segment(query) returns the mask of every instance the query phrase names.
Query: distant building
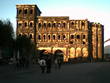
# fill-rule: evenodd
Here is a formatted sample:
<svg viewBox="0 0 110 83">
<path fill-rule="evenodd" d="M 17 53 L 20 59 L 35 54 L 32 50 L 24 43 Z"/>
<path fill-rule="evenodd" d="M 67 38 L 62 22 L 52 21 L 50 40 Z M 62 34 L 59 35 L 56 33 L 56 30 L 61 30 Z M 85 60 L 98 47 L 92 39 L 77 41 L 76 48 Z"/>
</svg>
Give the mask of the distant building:
<svg viewBox="0 0 110 83">
<path fill-rule="evenodd" d="M 37 5 L 17 5 L 17 30 L 16 30 L 17 35 L 24 35 L 29 36 L 36 45 L 36 49 L 37 48 L 41 50 L 46 50 L 49 52 L 53 53 L 57 50 L 61 50 L 64 54 L 64 60 L 67 61 L 69 60 L 67 59 L 82 58 L 98 59 L 102 59 L 103 57 L 103 53 L 104 49 L 103 42 L 104 27 L 102 24 L 98 23 L 91 22 L 86 19 L 82 20 L 70 20 L 68 16 L 52 17 L 44 16 L 40 16 L 41 12 Z"/>
<path fill-rule="evenodd" d="M 105 60 L 106 60 L 110 61 L 110 45 L 108 45 L 104 47 L 104 56 Z"/>
</svg>

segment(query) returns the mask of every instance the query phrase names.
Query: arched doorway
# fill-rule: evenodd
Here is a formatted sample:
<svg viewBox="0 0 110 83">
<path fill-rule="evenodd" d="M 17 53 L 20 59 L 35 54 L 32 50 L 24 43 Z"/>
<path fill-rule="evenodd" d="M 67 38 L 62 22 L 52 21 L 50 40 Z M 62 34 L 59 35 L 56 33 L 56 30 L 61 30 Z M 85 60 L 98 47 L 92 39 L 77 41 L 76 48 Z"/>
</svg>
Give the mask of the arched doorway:
<svg viewBox="0 0 110 83">
<path fill-rule="evenodd" d="M 76 48 L 76 58 L 83 56 L 81 54 L 81 48 L 77 47 L 79 48 Z"/>
<path fill-rule="evenodd" d="M 83 48 L 82 51 L 83 57 L 86 58 L 88 57 L 88 49 L 87 48 Z"/>
<path fill-rule="evenodd" d="M 64 52 L 61 50 L 57 49 L 54 53 L 54 60 L 59 57 L 63 58 L 62 59 L 63 62 L 64 56 Z"/>
<path fill-rule="evenodd" d="M 70 58 L 75 58 L 75 48 L 70 48 Z"/>
<path fill-rule="evenodd" d="M 58 50 L 62 51 L 63 55 L 64 62 L 67 58 L 66 51 L 67 49 L 66 48 L 58 47 L 54 47 L 52 52 L 53 52 L 54 55 L 56 51 L 57 53 Z"/>
<path fill-rule="evenodd" d="M 38 50 L 38 56 L 39 60 L 41 58 L 46 58 L 47 57 L 48 51 L 44 49 L 42 50 Z"/>
</svg>

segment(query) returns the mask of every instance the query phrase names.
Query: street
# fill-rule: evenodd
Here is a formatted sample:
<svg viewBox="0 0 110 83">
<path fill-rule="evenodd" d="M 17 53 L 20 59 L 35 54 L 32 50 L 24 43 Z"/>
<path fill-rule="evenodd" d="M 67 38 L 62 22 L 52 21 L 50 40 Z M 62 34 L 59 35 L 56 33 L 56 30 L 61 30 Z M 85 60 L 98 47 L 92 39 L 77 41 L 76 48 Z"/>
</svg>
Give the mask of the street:
<svg viewBox="0 0 110 83">
<path fill-rule="evenodd" d="M 66 64 L 62 65 L 61 69 L 59 70 L 55 70 L 54 66 L 52 66 L 52 72 L 49 74 L 46 73 L 42 74 L 40 69 L 39 65 L 33 65 L 28 69 L 24 69 L 18 70 L 18 71 L 13 68 L 13 66 L 8 66 L 10 67 L 4 66 L 0 66 L 0 83 L 109 83 L 110 81 L 110 62 L 102 62 L 104 63 L 99 62 L 97 63 L 88 63 L 72 64 Z"/>
</svg>

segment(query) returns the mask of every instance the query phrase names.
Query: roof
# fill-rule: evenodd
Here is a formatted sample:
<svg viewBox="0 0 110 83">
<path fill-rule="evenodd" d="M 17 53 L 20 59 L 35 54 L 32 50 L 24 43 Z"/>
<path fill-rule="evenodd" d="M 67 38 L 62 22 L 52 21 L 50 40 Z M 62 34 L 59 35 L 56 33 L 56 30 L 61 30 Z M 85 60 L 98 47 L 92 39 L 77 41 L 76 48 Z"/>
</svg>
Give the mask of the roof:
<svg viewBox="0 0 110 83">
<path fill-rule="evenodd" d="M 69 20 L 69 16 L 38 16 L 39 19 L 47 20 L 48 19 L 61 20 Z"/>
</svg>

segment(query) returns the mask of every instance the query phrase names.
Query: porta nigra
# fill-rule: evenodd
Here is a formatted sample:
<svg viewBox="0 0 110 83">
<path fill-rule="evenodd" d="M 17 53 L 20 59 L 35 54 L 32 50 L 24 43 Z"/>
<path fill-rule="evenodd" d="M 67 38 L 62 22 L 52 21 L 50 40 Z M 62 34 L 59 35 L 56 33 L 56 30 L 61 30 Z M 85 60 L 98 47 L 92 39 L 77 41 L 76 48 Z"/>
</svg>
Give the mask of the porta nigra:
<svg viewBox="0 0 110 83">
<path fill-rule="evenodd" d="M 53 53 L 57 50 L 61 50 L 63 52 L 64 60 L 64 61 L 68 61 L 68 59 L 86 58 L 90 57 L 92 59 L 101 59 L 103 58 L 104 42 L 103 43 L 104 37 L 104 27 L 102 24 L 98 23 L 91 22 L 87 19 L 83 19 L 77 20 L 71 19 L 70 20 L 68 16 L 41 16 L 41 12 L 37 5 L 16 5 L 17 11 L 17 35 L 25 35 L 31 38 L 31 39 L 35 44 L 36 45 L 36 49 L 42 50 L 46 50 L 49 52 L 55 54 Z"/>
</svg>

